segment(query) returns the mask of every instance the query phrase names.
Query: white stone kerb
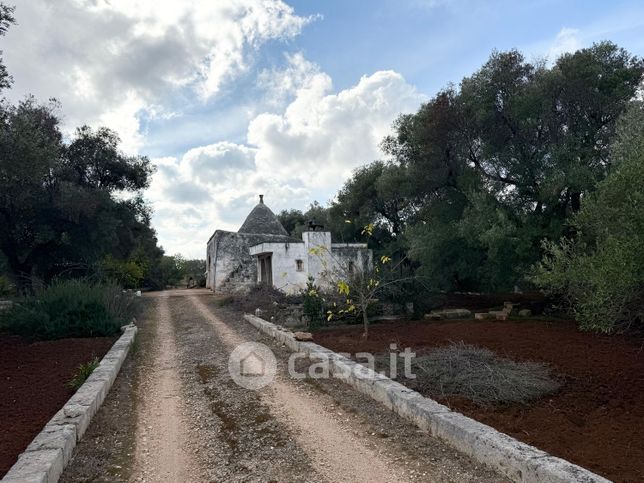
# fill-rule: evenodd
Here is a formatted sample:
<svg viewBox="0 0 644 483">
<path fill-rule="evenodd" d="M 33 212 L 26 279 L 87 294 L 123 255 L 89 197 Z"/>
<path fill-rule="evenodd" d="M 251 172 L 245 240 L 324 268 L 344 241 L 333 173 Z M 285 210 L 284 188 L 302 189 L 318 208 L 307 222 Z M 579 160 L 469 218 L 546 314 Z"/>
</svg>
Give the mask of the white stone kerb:
<svg viewBox="0 0 644 483">
<path fill-rule="evenodd" d="M 70 460 L 74 448 L 85 432 L 91 420 L 103 402 L 117 375 L 135 339 L 137 327 L 131 324 L 122 328 L 122 334 L 101 361 L 99 365 L 85 382 L 58 412 L 52 418 L 21 455 L 1 481 L 7 483 L 56 483 Z"/>
</svg>

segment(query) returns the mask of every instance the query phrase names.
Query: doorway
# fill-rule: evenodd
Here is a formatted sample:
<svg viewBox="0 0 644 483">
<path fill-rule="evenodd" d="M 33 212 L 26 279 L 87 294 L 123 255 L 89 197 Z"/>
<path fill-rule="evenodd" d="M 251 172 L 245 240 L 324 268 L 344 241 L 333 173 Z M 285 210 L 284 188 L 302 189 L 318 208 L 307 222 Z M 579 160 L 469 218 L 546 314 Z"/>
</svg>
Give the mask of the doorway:
<svg viewBox="0 0 644 483">
<path fill-rule="evenodd" d="M 265 254 L 259 256 L 259 282 L 271 286 L 273 285 L 272 278 L 272 258 L 271 254 Z"/>
</svg>

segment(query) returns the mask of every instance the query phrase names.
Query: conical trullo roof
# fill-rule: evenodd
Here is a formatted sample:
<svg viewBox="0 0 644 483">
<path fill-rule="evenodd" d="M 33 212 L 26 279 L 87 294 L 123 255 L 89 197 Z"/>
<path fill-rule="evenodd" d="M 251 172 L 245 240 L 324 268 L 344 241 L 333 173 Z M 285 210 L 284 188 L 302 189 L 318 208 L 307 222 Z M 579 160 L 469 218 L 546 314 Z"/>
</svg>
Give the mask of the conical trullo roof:
<svg viewBox="0 0 644 483">
<path fill-rule="evenodd" d="M 260 201 L 249 214 L 237 233 L 267 234 L 288 236 L 288 233 L 281 224 L 276 216 L 263 202 L 263 195 L 260 195 Z"/>
</svg>

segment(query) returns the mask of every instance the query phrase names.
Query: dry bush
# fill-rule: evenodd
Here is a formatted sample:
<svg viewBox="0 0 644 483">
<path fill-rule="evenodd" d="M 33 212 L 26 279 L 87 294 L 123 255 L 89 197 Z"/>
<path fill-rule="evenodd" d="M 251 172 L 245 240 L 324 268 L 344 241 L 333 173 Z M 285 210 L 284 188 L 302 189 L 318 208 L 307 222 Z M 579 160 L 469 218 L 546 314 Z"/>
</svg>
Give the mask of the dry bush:
<svg viewBox="0 0 644 483">
<path fill-rule="evenodd" d="M 272 287 L 262 284 L 258 284 L 250 289 L 248 292 L 240 293 L 232 295 L 232 307 L 237 310 L 246 313 L 254 313 L 257 308 L 263 311 L 266 318 L 273 316 L 278 316 L 284 308 L 291 304 L 301 303 L 301 297 L 286 294 Z"/>
<path fill-rule="evenodd" d="M 412 368 L 417 377 L 414 381 L 415 388 L 425 394 L 446 398 L 453 397 L 463 397 L 481 405 L 495 405 L 515 403 L 524 404 L 556 391 L 559 387 L 558 383 L 551 375 L 549 368 L 544 364 L 533 362 L 517 362 L 498 356 L 490 350 L 466 344 L 461 341 L 448 346 L 433 349 L 423 356 L 413 359 Z"/>
</svg>

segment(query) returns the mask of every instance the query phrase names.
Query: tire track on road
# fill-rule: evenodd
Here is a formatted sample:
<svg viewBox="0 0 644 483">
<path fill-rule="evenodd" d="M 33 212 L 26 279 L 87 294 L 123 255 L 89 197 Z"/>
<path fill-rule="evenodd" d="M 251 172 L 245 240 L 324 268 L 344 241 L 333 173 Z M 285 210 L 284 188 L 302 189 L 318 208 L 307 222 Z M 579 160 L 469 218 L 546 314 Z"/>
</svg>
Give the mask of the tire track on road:
<svg viewBox="0 0 644 483">
<path fill-rule="evenodd" d="M 186 444 L 186 435 L 183 428 L 181 411 L 182 397 L 180 380 L 177 371 L 177 351 L 167 293 L 156 298 L 157 343 L 154 353 L 152 369 L 149 375 L 144 375 L 141 390 L 143 401 L 137 423 L 134 480 L 178 482 L 196 481 L 197 469 L 190 455 L 185 452 Z"/>
<path fill-rule="evenodd" d="M 345 482 L 390 482 L 407 481 L 404 468 L 400 468 L 393 462 L 387 461 L 381 452 L 371 448 L 353 433 L 350 427 L 341 425 L 318 400 L 304 393 L 287 380 L 278 377 L 268 386 L 260 391 L 261 398 L 270 407 L 277 418 L 284 420 L 287 425 L 292 428 L 298 444 L 309 454 L 317 470 L 330 481 Z M 196 296 L 190 296 L 190 300 L 202 317 L 209 321 L 226 347 L 231 351 L 238 345 L 248 341 L 220 319 Z"/>
</svg>

